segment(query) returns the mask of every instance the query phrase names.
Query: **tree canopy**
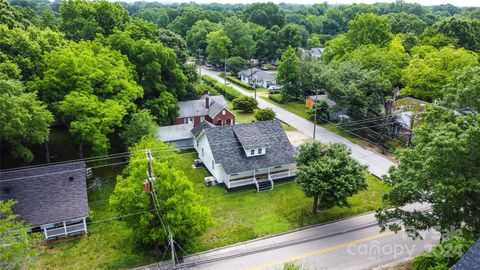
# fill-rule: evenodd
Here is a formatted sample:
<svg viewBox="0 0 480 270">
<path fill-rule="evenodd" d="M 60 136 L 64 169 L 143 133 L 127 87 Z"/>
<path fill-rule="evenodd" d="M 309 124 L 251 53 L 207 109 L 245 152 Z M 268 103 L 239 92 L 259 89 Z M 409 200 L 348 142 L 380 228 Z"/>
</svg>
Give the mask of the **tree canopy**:
<svg viewBox="0 0 480 270">
<path fill-rule="evenodd" d="M 323 145 L 317 141 L 301 145 L 297 161 L 298 170 L 296 180 L 307 197 L 313 197 L 314 201 L 312 210 L 313 214 L 317 214 L 317 206 L 322 210 L 328 209 L 335 206 L 349 206 L 348 198 L 367 188 L 365 173 L 365 167 L 361 165 L 350 156 L 350 151 L 344 144 L 336 143 L 329 145 Z"/>
<path fill-rule="evenodd" d="M 116 186 L 110 198 L 110 204 L 118 215 L 125 215 L 142 212 L 138 215 L 125 217 L 124 221 L 132 228 L 136 241 L 153 246 L 162 247 L 168 240 L 168 229 L 172 233 L 174 240 L 180 243 L 188 243 L 194 237 L 205 231 L 210 220 L 210 214 L 207 208 L 199 203 L 200 198 L 193 190 L 191 182 L 186 177 L 183 172 L 172 166 L 181 161 L 176 156 L 176 152 L 162 142 L 153 138 L 145 137 L 130 149 L 130 162 L 124 172 L 124 176 L 118 176 Z M 159 211 L 155 213 L 150 204 L 150 194 L 144 191 L 144 182 L 148 165 L 145 155 L 145 149 L 152 149 L 152 166 L 155 177 L 153 185 L 155 199 Z"/>
<path fill-rule="evenodd" d="M 398 231 L 400 227 L 398 222 L 388 223 L 393 220 L 399 220 L 406 231 L 413 236 L 418 236 L 419 231 L 434 228 L 438 231 L 444 232 L 453 229 L 460 229 L 478 236 L 480 232 L 480 209 L 477 204 L 480 199 L 480 156 L 478 155 L 480 147 L 480 114 L 471 114 L 463 116 L 456 116 L 450 111 L 446 111 L 442 108 L 434 107 L 428 111 L 425 117 L 426 123 L 416 129 L 413 141 L 414 147 L 403 151 L 399 157 L 399 165 L 391 168 L 386 180 L 393 186 L 392 190 L 384 196 L 385 203 L 394 208 L 378 211 L 377 217 L 382 227 Z M 402 206 L 413 203 L 429 203 L 432 208 L 431 212 L 401 210 Z"/>
</svg>

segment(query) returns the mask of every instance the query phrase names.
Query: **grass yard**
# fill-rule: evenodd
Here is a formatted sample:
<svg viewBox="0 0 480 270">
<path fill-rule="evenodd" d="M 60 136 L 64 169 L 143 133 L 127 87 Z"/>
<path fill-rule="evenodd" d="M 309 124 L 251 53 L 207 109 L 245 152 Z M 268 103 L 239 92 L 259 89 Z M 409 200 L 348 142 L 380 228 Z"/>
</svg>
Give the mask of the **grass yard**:
<svg viewBox="0 0 480 270">
<path fill-rule="evenodd" d="M 203 204 L 210 207 L 214 223 L 204 235 L 194 240 L 188 248 L 189 253 L 206 250 L 256 238 L 271 234 L 283 232 L 309 225 L 316 224 L 371 211 L 383 206 L 381 198 L 383 194 L 389 190 L 388 186 L 372 176 L 366 178 L 370 189 L 350 198 L 351 208 L 341 208 L 337 207 L 318 213 L 315 217 L 311 213 L 312 199 L 306 197 L 295 182 L 291 182 L 275 185 L 272 191 L 258 193 L 254 190 L 248 190 L 229 193 L 220 187 L 204 187 L 203 178 L 209 174 L 205 169 L 191 169 L 191 165 L 197 154 L 183 156 L 183 161 L 176 165 L 185 172 L 193 184 L 195 191 L 203 196 Z"/>
<path fill-rule="evenodd" d="M 292 182 L 276 185 L 272 191 L 258 193 L 254 190 L 248 190 L 229 193 L 221 187 L 205 187 L 203 182 L 208 173 L 205 169 L 192 169 L 193 160 L 197 153 L 189 153 L 181 156 L 179 163 L 174 165 L 185 173 L 192 182 L 195 191 L 202 196 L 202 203 L 210 208 L 213 219 L 213 224 L 205 234 L 193 240 L 186 249 L 189 254 L 252 239 L 271 234 L 283 232 L 305 226 L 329 221 L 370 211 L 382 206 L 381 196 L 390 188 L 386 185 L 370 175 L 368 179 L 369 189 L 351 198 L 352 208 L 340 208 L 336 207 L 326 211 L 320 212 L 315 217 L 310 214 L 312 200 L 305 197 L 296 183 Z M 38 269 L 126 269 L 155 262 L 154 258 L 145 247 L 139 246 L 132 240 L 132 231 L 122 221 L 111 219 L 116 216 L 111 210 L 108 203 L 108 199 L 113 190 L 117 175 L 121 173 L 122 167 L 106 168 L 93 172 L 102 178 L 102 188 L 89 192 L 89 204 L 91 211 L 91 222 L 88 226 L 88 235 L 77 239 L 70 239 L 51 243 L 46 247 L 33 268 Z"/>
<path fill-rule="evenodd" d="M 100 189 L 88 192 L 91 222 L 88 226 L 88 232 L 87 236 L 81 238 L 60 240 L 49 244 L 40 255 L 39 259 L 33 267 L 35 269 L 125 269 L 154 262 L 153 257 L 149 256 L 147 252 L 142 251 L 142 247 L 138 247 L 132 239 L 132 231 L 122 221 L 114 220 L 108 220 L 116 216 L 111 210 L 108 203 L 108 199 L 114 188 L 117 174 L 120 174 L 123 167 L 116 167 L 112 168 L 107 167 L 95 170 L 94 174 L 101 177 L 102 181 L 102 185 Z"/>
</svg>

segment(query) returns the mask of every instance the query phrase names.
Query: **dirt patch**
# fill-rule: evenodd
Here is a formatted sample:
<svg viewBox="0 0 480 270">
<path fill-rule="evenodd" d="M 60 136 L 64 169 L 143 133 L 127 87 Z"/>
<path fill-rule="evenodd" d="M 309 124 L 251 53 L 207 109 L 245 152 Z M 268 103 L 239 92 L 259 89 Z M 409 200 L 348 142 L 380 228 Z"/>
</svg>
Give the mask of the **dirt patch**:
<svg viewBox="0 0 480 270">
<path fill-rule="evenodd" d="M 287 137 L 288 137 L 291 144 L 295 147 L 297 147 L 306 142 L 312 140 L 312 139 L 303 133 L 297 130 L 293 131 L 286 131 Z"/>
</svg>

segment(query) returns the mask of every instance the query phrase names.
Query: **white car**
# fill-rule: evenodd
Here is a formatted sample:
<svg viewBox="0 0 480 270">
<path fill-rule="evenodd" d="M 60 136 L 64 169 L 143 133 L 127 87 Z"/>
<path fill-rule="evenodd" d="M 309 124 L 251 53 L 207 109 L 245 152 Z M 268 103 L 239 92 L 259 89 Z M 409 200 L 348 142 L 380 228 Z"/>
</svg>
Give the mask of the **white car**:
<svg viewBox="0 0 480 270">
<path fill-rule="evenodd" d="M 280 92 L 280 91 L 282 88 L 282 86 L 280 85 L 272 85 L 268 87 L 268 90 L 269 94 L 272 94 Z"/>
</svg>

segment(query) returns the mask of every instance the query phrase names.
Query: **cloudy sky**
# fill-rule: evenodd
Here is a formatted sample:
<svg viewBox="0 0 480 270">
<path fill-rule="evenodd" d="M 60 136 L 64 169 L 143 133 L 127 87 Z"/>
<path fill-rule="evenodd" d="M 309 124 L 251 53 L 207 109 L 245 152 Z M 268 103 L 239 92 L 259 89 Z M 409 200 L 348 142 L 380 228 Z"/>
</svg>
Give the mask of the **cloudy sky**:
<svg viewBox="0 0 480 270">
<path fill-rule="evenodd" d="M 243 3 L 266 2 L 273 2 L 278 3 L 282 2 L 289 3 L 308 4 L 321 3 L 324 1 L 322 0 L 260 0 L 197 0 L 144 0 L 142 1 L 157 2 L 166 2 L 170 3 L 181 2 L 211 3 L 213 2 L 218 3 Z M 414 3 L 418 3 L 424 5 L 452 4 L 458 6 L 480 6 L 480 0 L 405 0 L 405 2 Z M 394 0 L 331 0 L 326 2 L 330 4 L 341 4 L 362 3 L 366 3 L 370 4 L 378 2 L 394 2 Z M 134 2 L 139 0 L 121 0 L 127 2 Z"/>
</svg>

